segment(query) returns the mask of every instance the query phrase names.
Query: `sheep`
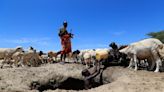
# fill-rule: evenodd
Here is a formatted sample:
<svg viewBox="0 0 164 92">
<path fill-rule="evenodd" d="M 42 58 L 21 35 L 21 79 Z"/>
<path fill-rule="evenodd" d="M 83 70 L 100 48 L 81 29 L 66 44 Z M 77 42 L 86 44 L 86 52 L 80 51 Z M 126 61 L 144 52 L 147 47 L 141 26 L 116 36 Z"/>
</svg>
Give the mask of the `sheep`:
<svg viewBox="0 0 164 92">
<path fill-rule="evenodd" d="M 39 65 L 43 62 L 39 55 L 36 51 L 37 50 L 34 50 L 31 46 L 30 49 L 28 51 L 24 53 L 22 58 L 23 58 L 22 62 L 23 60 L 22 64 L 23 63 L 22 65 L 34 66 L 34 67 Z"/>
<path fill-rule="evenodd" d="M 77 50 L 72 53 L 73 54 L 73 58 L 75 58 L 77 62 L 78 60 L 78 55 L 80 54 L 80 50 Z"/>
<path fill-rule="evenodd" d="M 77 63 L 78 61 L 78 56 L 80 53 L 80 51 L 79 50 L 75 50 L 77 51 L 70 52 L 67 57 L 67 59 L 70 63 L 71 60 L 73 63 Z"/>
<path fill-rule="evenodd" d="M 84 57 L 83 57 L 86 52 L 84 51 L 79 51 L 81 52 L 77 55 L 78 61 L 79 62 L 83 64 L 84 64 Z"/>
<path fill-rule="evenodd" d="M 106 60 L 108 58 L 109 54 L 109 50 L 96 50 L 96 59 L 97 61 Z"/>
<path fill-rule="evenodd" d="M 135 43 L 130 44 L 129 46 L 125 48 L 120 50 L 121 53 L 125 53 L 126 54 L 131 58 L 130 63 L 128 67 L 128 68 L 132 68 L 133 61 L 135 64 L 135 69 L 133 70 L 137 71 L 138 69 L 137 65 L 138 63 L 138 59 L 140 60 L 144 60 L 146 59 L 153 64 L 151 65 L 150 69 L 152 70 L 154 67 L 156 62 L 156 70 L 153 72 L 159 72 L 159 67 L 161 64 L 162 63 L 158 53 L 159 53 L 159 49 L 160 51 L 162 47 L 162 41 L 161 43 L 158 39 L 152 38 L 148 38 L 150 39 L 146 39 Z"/>
<path fill-rule="evenodd" d="M 57 53 L 53 52 L 54 51 L 50 51 L 48 52 L 49 62 L 57 61 Z"/>
<path fill-rule="evenodd" d="M 24 51 L 20 52 L 17 52 L 12 55 L 12 59 L 14 60 L 14 64 L 17 68 L 19 65 L 20 64 L 22 63 L 19 63 L 23 61 L 20 61 L 24 59 L 22 58 L 24 54 Z"/>
<path fill-rule="evenodd" d="M 12 64 L 11 59 L 12 59 L 12 55 L 17 52 L 22 52 L 23 50 L 23 48 L 21 47 L 18 47 L 14 48 L 0 48 L 0 59 L 4 59 L 4 61 L 2 63 L 1 67 L 2 69 L 5 63 L 10 63 L 10 68 Z"/>
<path fill-rule="evenodd" d="M 77 50 L 71 54 L 74 56 L 72 58 L 76 61 L 83 64 L 86 64 L 86 68 L 87 67 L 91 65 L 91 63 L 94 65 L 92 62 L 94 62 L 95 53 L 94 50 L 90 50 L 89 49 L 85 50 L 80 50 L 82 51 Z"/>
<path fill-rule="evenodd" d="M 94 67 L 95 62 L 96 52 L 93 50 L 87 50 L 81 53 L 82 54 L 81 59 L 85 60 L 84 61 L 83 63 L 85 63 L 87 68 L 90 66 L 91 66 L 91 63 Z"/>
<path fill-rule="evenodd" d="M 101 50 L 96 50 L 96 62 L 100 63 L 106 67 L 110 66 L 109 65 L 109 63 L 110 53 L 109 55 L 110 51 L 109 49 L 103 49 Z"/>
<path fill-rule="evenodd" d="M 93 65 L 94 66 L 96 62 L 96 52 L 104 50 L 104 51 L 108 51 L 109 53 L 109 49 L 105 48 L 106 49 L 89 49 L 78 51 L 80 50 L 77 51 L 78 53 L 76 57 L 77 57 L 77 61 L 83 63 L 81 64 L 86 64 L 86 67 L 90 67 L 88 66 Z"/>
<path fill-rule="evenodd" d="M 39 51 L 39 52 L 37 52 L 37 54 L 36 54 L 39 59 L 41 61 L 42 64 L 44 64 L 47 63 L 49 60 L 48 54 L 45 53 L 43 53 L 43 51 Z M 38 54 L 38 55 L 37 54 Z"/>
<path fill-rule="evenodd" d="M 56 60 L 54 61 L 59 62 L 61 61 L 61 54 L 59 54 L 58 56 L 57 54 Z"/>
<path fill-rule="evenodd" d="M 77 62 L 79 62 L 83 64 L 84 64 L 84 54 L 88 51 L 90 50 L 83 50 L 79 51 L 79 53 L 77 55 Z"/>
<path fill-rule="evenodd" d="M 161 50 L 159 50 L 159 54 L 162 60 L 164 60 L 164 43 Z"/>
<path fill-rule="evenodd" d="M 52 63 L 51 59 L 48 57 L 48 54 L 44 54 L 40 56 L 40 58 L 43 64 L 48 63 L 48 62 Z"/>
<path fill-rule="evenodd" d="M 84 57 L 84 61 L 86 65 L 86 69 L 87 68 L 90 66 L 91 62 L 91 54 L 88 52 L 86 52 L 83 57 Z"/>
<path fill-rule="evenodd" d="M 69 63 L 73 63 L 72 62 L 74 63 L 75 59 L 74 60 L 73 52 L 71 52 L 67 54 L 66 57 L 65 61 Z"/>
</svg>

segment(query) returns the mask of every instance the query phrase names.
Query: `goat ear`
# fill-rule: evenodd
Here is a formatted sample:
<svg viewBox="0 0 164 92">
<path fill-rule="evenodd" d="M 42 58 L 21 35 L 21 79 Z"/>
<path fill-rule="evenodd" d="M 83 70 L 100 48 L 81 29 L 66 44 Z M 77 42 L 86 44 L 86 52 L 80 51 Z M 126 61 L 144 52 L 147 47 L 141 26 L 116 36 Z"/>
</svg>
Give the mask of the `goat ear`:
<svg viewBox="0 0 164 92">
<path fill-rule="evenodd" d="M 18 46 L 15 48 L 24 48 L 22 46 Z"/>
<path fill-rule="evenodd" d="M 19 47 L 16 49 L 19 50 L 23 48 Z"/>
<path fill-rule="evenodd" d="M 79 52 L 81 51 L 77 50 L 77 54 L 81 53 Z"/>
<path fill-rule="evenodd" d="M 161 49 L 163 49 L 164 48 L 164 44 L 163 44 L 158 47 Z"/>
<path fill-rule="evenodd" d="M 109 44 L 109 48 L 110 47 L 113 45 Z"/>
</svg>

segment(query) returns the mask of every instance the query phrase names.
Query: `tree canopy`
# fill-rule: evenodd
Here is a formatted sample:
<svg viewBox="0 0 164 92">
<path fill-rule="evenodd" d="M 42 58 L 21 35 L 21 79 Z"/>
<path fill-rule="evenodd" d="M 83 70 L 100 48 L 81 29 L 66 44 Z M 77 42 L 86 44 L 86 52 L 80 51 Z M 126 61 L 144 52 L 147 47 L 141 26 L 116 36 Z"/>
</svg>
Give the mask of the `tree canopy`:
<svg viewBox="0 0 164 92">
<path fill-rule="evenodd" d="M 151 32 L 147 34 L 149 37 L 156 38 L 163 42 L 164 44 L 164 30 L 157 32 Z"/>
</svg>

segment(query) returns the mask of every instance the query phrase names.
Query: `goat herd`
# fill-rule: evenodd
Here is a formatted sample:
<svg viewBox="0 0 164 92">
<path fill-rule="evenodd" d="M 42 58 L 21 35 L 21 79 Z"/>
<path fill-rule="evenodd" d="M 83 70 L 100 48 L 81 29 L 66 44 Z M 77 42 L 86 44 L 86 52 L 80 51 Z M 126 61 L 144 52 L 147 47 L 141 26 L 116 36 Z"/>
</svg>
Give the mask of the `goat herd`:
<svg viewBox="0 0 164 92">
<path fill-rule="evenodd" d="M 102 62 L 100 63 L 107 67 L 113 64 L 120 65 L 125 67 L 128 66 L 128 68 L 133 68 L 134 66 L 134 70 L 137 71 L 138 69 L 138 67 L 145 67 L 149 70 L 153 70 L 155 68 L 155 71 L 153 72 L 159 72 L 161 67 L 162 67 L 162 62 L 164 59 L 164 44 L 160 41 L 157 39 L 153 38 L 149 38 L 147 39 L 141 40 L 141 41 L 129 44 L 130 45 L 119 46 L 116 44 L 114 42 L 109 45 L 111 48 L 112 49 L 105 48 L 107 49 L 102 49 L 82 50 L 77 50 L 73 52 L 68 54 L 65 61 L 70 62 L 78 63 L 87 65 L 85 66 L 87 67 L 94 66 L 96 62 Z M 49 63 L 53 63 L 62 62 L 61 59 L 61 55 L 51 51 L 47 53 L 43 53 L 42 51 L 37 52 L 33 47 L 31 47 L 26 51 L 21 47 L 18 47 L 14 48 L 0 48 L 0 56 L 1 62 L 0 60 L 1 66 L 2 69 L 5 63 L 6 64 L 10 65 L 10 67 L 23 67 L 28 66 L 35 67 L 39 66 L 43 64 Z"/>
</svg>

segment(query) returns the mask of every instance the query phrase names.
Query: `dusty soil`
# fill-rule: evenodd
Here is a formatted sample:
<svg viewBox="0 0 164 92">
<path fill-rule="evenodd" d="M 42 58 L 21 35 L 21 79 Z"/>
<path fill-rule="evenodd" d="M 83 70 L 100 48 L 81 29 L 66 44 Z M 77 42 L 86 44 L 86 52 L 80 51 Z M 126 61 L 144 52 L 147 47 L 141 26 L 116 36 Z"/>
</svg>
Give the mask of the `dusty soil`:
<svg viewBox="0 0 164 92">
<path fill-rule="evenodd" d="M 80 83 L 77 83 L 82 85 L 82 83 L 83 77 L 81 76 L 81 72 L 85 67 L 85 66 L 77 64 L 67 64 L 61 65 L 63 64 L 48 64 L 40 67 L 12 68 L 8 68 L 0 69 L 0 92 L 39 92 L 39 90 L 32 90 L 31 87 L 31 83 L 36 82 L 41 84 L 39 85 L 45 85 L 49 83 L 52 80 L 56 85 L 65 82 L 72 78 L 77 80 L 75 81 Z M 164 73 L 156 73 L 144 70 L 140 70 L 136 72 L 137 71 L 126 69 L 128 68 L 123 68 L 118 66 L 114 66 L 106 69 L 103 73 L 103 79 L 104 85 L 98 86 L 100 87 L 93 88 L 89 90 L 79 90 L 79 92 L 164 92 Z M 43 89 L 42 92 L 77 92 L 77 90 L 68 90 L 56 88 L 55 89 L 51 89 L 47 88 L 47 90 Z M 68 83 L 66 84 L 70 85 L 74 84 Z"/>
</svg>

